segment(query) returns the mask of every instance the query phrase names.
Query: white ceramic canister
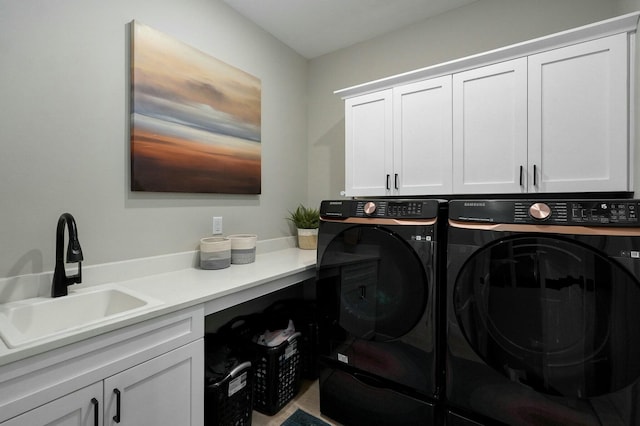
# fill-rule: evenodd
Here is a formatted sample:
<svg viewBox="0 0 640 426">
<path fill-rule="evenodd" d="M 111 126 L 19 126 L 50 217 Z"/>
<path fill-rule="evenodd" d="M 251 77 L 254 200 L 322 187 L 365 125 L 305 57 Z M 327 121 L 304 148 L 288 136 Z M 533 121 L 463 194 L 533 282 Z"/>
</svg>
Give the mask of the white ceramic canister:
<svg viewBox="0 0 640 426">
<path fill-rule="evenodd" d="M 253 263 L 255 260 L 256 247 L 257 235 L 253 234 L 235 234 L 227 236 L 231 242 L 231 263 L 236 264 L 242 264 Z"/>
<path fill-rule="evenodd" d="M 222 237 L 207 237 L 200 240 L 200 268 L 209 270 L 226 268 L 230 266 L 231 254 L 231 242 L 228 238 Z"/>
</svg>

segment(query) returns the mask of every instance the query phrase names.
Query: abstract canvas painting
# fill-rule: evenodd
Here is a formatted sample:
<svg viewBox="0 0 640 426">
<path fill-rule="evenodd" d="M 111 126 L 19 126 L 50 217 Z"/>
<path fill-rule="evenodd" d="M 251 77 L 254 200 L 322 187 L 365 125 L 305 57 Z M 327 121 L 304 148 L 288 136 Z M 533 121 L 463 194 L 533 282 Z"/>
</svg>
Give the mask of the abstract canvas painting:
<svg viewBox="0 0 640 426">
<path fill-rule="evenodd" d="M 256 194 L 261 193 L 261 80 L 145 25 L 134 21 L 132 25 L 131 68 L 131 187 L 132 191 Z"/>
</svg>

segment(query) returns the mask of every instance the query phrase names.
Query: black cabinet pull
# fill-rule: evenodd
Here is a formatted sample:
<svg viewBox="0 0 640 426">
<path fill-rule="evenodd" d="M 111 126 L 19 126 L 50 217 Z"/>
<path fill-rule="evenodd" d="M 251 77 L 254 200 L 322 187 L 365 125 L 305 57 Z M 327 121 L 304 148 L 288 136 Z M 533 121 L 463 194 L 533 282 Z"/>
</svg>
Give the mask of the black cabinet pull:
<svg viewBox="0 0 640 426">
<path fill-rule="evenodd" d="M 398 178 L 399 177 L 397 173 L 396 173 L 394 177 L 394 185 L 396 190 L 398 190 L 399 189 Z"/>
<path fill-rule="evenodd" d="M 366 286 L 361 286 L 359 287 L 360 291 L 360 298 L 363 300 L 367 299 L 366 298 Z"/>
<path fill-rule="evenodd" d="M 537 167 L 534 163 L 533 170 L 533 183 L 535 187 L 537 184 Z"/>
<path fill-rule="evenodd" d="M 116 415 L 112 417 L 115 423 L 120 423 L 121 415 L 121 394 L 120 390 L 116 388 L 113 391 L 116 396 Z"/>
<path fill-rule="evenodd" d="M 386 176 L 386 189 L 389 190 L 390 190 L 390 176 L 388 173 Z"/>
<path fill-rule="evenodd" d="M 96 398 L 92 398 L 91 401 L 94 411 L 94 426 L 99 426 L 99 402 Z"/>
<path fill-rule="evenodd" d="M 520 171 L 519 180 L 520 186 L 523 186 L 523 167 L 524 166 L 520 165 Z"/>
</svg>

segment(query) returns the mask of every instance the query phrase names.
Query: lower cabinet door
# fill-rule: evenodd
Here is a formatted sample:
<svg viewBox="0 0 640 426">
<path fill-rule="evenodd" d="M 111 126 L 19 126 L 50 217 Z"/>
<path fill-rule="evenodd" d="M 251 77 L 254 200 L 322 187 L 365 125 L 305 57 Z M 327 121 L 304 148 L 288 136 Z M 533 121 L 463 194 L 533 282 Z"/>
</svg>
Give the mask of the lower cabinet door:
<svg viewBox="0 0 640 426">
<path fill-rule="evenodd" d="M 104 380 L 105 405 L 104 424 L 111 426 L 126 426 L 163 425 L 203 426 L 204 363 L 204 354 L 203 339 L 194 342 L 152 359 Z"/>
<path fill-rule="evenodd" d="M 25 413 L 1 423 L 2 426 L 102 426 L 102 412 L 103 390 L 102 382 L 99 382 L 71 393 Z"/>
</svg>

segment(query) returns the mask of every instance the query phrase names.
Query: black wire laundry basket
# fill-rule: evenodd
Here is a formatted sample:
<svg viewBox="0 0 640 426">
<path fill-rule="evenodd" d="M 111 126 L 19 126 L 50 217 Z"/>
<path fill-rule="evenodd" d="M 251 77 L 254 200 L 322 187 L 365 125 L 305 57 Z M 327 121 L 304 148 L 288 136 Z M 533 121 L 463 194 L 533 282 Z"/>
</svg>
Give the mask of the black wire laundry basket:
<svg viewBox="0 0 640 426">
<path fill-rule="evenodd" d="M 242 361 L 243 357 L 229 343 L 222 340 L 217 335 L 206 335 L 205 340 L 206 355 L 205 376 L 205 426 L 250 426 L 252 422 L 253 400 L 253 385 L 254 375 L 251 361 Z"/>
<path fill-rule="evenodd" d="M 294 332 L 281 343 L 276 346 L 267 346 L 256 343 L 253 338 L 263 330 L 268 320 L 263 314 L 254 314 L 248 316 L 238 317 L 227 324 L 228 332 L 235 336 L 234 340 L 252 354 L 251 359 L 254 373 L 253 388 L 253 409 L 267 415 L 274 415 L 297 395 L 300 389 L 301 381 L 301 354 L 299 348 L 299 344 L 302 333 Z"/>
</svg>

